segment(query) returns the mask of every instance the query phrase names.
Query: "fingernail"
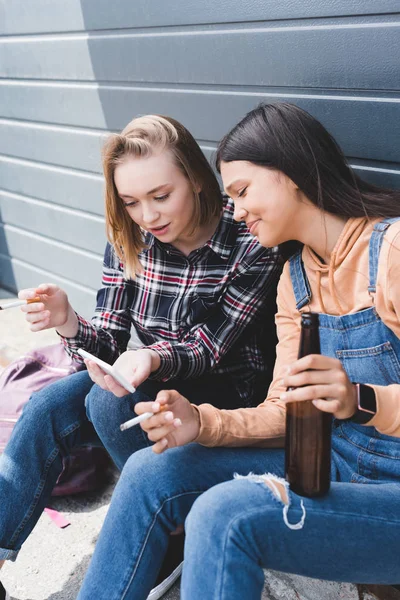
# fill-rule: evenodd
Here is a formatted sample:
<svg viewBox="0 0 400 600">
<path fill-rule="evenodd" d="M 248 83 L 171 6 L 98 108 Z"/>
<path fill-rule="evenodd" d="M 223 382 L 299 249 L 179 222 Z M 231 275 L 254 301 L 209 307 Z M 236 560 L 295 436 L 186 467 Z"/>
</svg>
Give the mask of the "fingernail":
<svg viewBox="0 0 400 600">
<path fill-rule="evenodd" d="M 291 367 L 289 366 L 287 367 L 286 368 L 286 374 L 290 374 L 291 372 Z"/>
<path fill-rule="evenodd" d="M 285 393 L 281 394 L 281 395 L 280 399 L 284 401 L 287 399 L 287 395 L 288 394 Z"/>
<path fill-rule="evenodd" d="M 167 447 L 168 446 L 168 442 L 166 438 L 165 438 L 160 441 L 162 442 L 160 442 L 163 447 Z"/>
<path fill-rule="evenodd" d="M 179 419 L 175 419 L 173 423 L 175 427 L 179 427 L 183 424 L 182 423 L 181 419 L 177 418 Z"/>
<path fill-rule="evenodd" d="M 173 419 L 173 413 L 171 412 L 167 412 L 164 417 L 166 421 L 172 421 Z"/>
<path fill-rule="evenodd" d="M 157 402 L 156 402 L 152 404 L 152 411 L 154 412 L 158 412 L 160 408 L 160 404 Z"/>
</svg>

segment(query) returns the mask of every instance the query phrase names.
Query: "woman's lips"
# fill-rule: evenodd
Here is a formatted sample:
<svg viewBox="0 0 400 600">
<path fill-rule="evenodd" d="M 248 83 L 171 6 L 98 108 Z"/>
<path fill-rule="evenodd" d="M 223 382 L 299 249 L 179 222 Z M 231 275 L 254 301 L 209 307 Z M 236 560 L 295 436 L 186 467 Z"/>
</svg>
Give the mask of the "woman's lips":
<svg viewBox="0 0 400 600">
<path fill-rule="evenodd" d="M 163 235 L 166 233 L 167 233 L 170 223 L 167 224 L 159 227 L 149 229 L 149 231 L 153 234 L 158 236 Z"/>
<path fill-rule="evenodd" d="M 260 221 L 260 219 L 256 219 L 258 220 L 252 221 L 246 224 L 251 234 L 255 235 L 255 230 L 257 226 Z"/>
</svg>

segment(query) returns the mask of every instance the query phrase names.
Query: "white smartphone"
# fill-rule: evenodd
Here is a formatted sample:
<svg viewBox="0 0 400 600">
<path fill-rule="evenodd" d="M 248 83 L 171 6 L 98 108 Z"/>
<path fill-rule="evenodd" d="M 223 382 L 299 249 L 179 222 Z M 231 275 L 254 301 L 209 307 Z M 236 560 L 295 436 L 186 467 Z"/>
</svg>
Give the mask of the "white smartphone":
<svg viewBox="0 0 400 600">
<path fill-rule="evenodd" d="M 79 355 L 94 362 L 107 374 L 111 375 L 121 386 L 125 388 L 128 392 L 133 393 L 137 390 L 119 373 L 114 368 L 114 367 L 103 361 L 97 357 L 82 349 L 78 349 L 77 351 Z"/>
</svg>

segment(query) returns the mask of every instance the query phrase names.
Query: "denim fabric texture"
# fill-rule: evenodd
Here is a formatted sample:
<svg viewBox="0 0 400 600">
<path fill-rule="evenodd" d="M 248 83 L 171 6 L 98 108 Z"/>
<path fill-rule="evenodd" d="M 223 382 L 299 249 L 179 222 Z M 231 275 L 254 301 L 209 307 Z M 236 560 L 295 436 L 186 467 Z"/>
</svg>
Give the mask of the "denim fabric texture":
<svg viewBox="0 0 400 600">
<path fill-rule="evenodd" d="M 34 527 L 42 512 L 49 502 L 52 490 L 62 470 L 62 460 L 72 449 L 89 443 L 105 447 L 118 468 L 122 469 L 128 458 L 135 452 L 150 445 L 148 438 L 139 425 L 121 433 L 119 427 L 121 423 L 136 416 L 134 409 L 136 402 L 153 400 L 159 391 L 168 387 L 180 390 L 191 398 L 194 403 L 210 402 L 223 408 L 234 408 L 242 402 L 232 379 L 226 375 L 204 376 L 195 380 L 172 380 L 168 382 L 146 381 L 134 393 L 118 398 L 94 384 L 85 370 L 60 380 L 32 395 L 17 422 L 5 451 L 0 457 L 0 559 L 15 560 L 22 545 Z"/>
<path fill-rule="evenodd" d="M 0 559 L 15 559 L 21 546 L 35 525 L 50 498 L 51 492 L 62 469 L 62 458 L 74 447 L 84 445 L 87 441 L 96 444 L 96 435 L 85 415 L 84 398 L 94 384 L 85 371 L 81 371 L 58 381 L 31 396 L 15 426 L 9 441 L 4 452 L 0 457 Z"/>
<path fill-rule="evenodd" d="M 78 599 L 89 600 L 102 594 L 111 600 L 144 600 L 155 581 L 167 545 L 169 533 L 186 520 L 185 561 L 182 582 L 182 600 L 260 600 L 264 579 L 262 567 L 324 579 L 350 582 L 391 584 L 400 581 L 400 565 L 397 554 L 400 525 L 400 439 L 383 435 L 373 428 L 335 420 L 333 428 L 332 485 L 328 496 L 315 499 L 302 498 L 289 491 L 288 522 L 300 523 L 303 513 L 301 501 L 306 513 L 304 525 L 295 531 L 286 526 L 282 514 L 283 503 L 268 486 L 248 478 L 233 479 L 235 472 L 245 476 L 250 473 L 284 475 L 284 454 L 282 450 L 235 448 L 205 448 L 196 444 L 169 450 L 158 457 L 148 447 L 129 458 L 123 470 Z M 384 385 L 400 382 L 400 342 L 381 320 L 373 307 L 358 313 L 341 316 L 320 315 L 321 353 L 340 358 L 352 381 Z M 291 262 L 292 281 L 299 309 L 306 305 L 310 297 L 308 283 L 299 253 Z M 375 286 L 380 246 L 389 221 L 378 224 L 371 238 L 369 250 L 371 294 Z"/>
</svg>

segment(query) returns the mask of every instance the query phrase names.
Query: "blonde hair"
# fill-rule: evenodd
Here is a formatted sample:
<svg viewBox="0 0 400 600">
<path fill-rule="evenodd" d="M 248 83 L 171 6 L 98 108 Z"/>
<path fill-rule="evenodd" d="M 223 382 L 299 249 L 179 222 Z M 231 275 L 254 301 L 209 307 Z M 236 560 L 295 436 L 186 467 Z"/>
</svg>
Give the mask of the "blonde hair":
<svg viewBox="0 0 400 600">
<path fill-rule="evenodd" d="M 194 138 L 184 126 L 174 119 L 158 115 L 148 115 L 133 119 L 120 134 L 114 134 L 109 137 L 103 148 L 103 168 L 105 179 L 105 207 L 107 236 L 117 255 L 124 265 L 125 278 L 133 278 L 141 269 L 139 254 L 145 247 L 142 230 L 128 214 L 115 186 L 114 175 L 116 167 L 124 161 L 127 156 L 138 157 L 151 157 L 153 153 L 168 150 L 173 154 L 176 163 L 192 186 L 194 198 L 194 209 L 193 230 L 205 224 L 222 211 L 222 194 L 217 180 L 208 162 Z"/>
</svg>

